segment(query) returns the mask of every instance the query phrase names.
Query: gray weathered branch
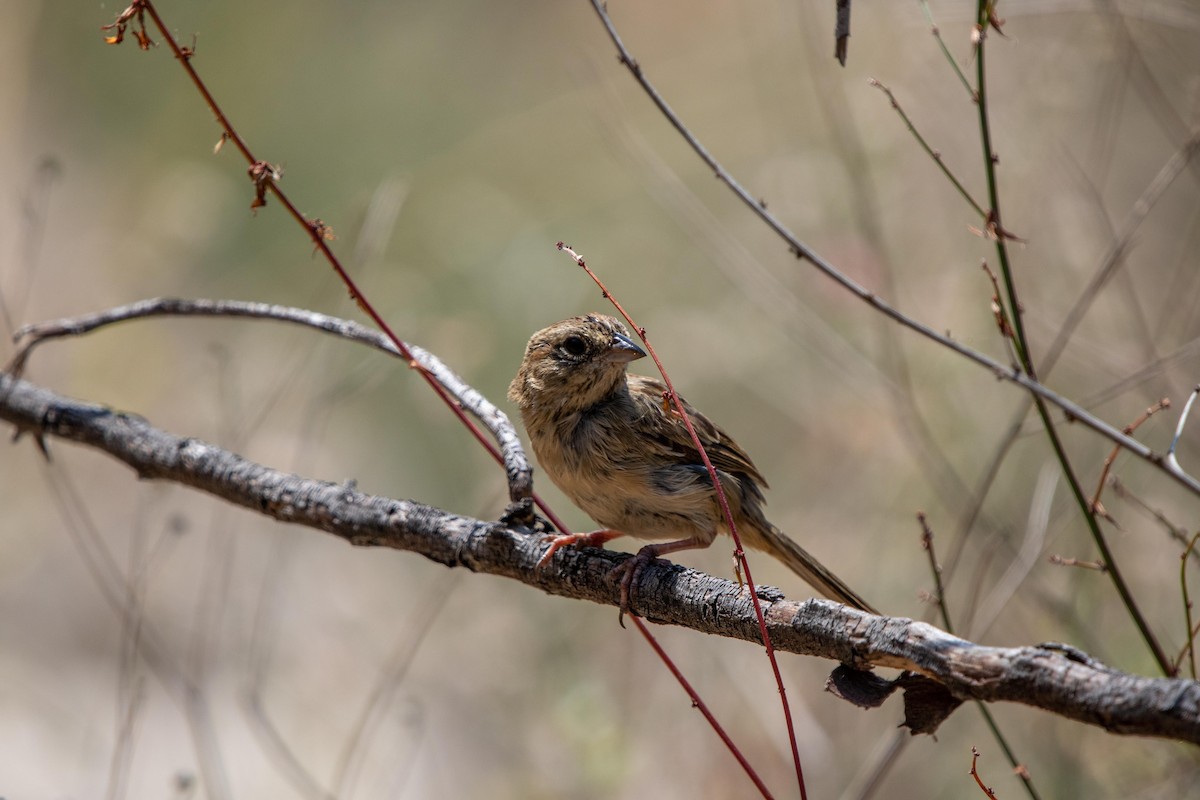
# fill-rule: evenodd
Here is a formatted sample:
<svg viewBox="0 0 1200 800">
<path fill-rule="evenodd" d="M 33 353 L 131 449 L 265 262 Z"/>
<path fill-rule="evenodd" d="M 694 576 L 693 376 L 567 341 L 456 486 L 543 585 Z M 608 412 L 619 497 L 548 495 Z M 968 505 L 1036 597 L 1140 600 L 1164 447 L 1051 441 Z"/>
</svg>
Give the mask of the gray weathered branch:
<svg viewBox="0 0 1200 800">
<path fill-rule="evenodd" d="M 349 487 L 280 472 L 194 438 L 183 438 L 155 428 L 142 418 L 71 399 L 0 372 L 0 416 L 20 434 L 66 439 L 103 451 L 133 468 L 140 477 L 184 484 L 272 518 L 324 530 L 357 546 L 383 546 L 415 552 L 441 564 L 508 577 L 556 595 L 615 605 L 618 592 L 611 571 L 627 555 L 591 550 L 561 550 L 550 569 L 535 568 L 543 548 L 539 536 L 495 523 L 458 515 L 412 501 L 366 495 Z M 864 614 L 824 600 L 792 601 L 770 587 L 759 588 L 776 649 L 835 660 L 852 667 L 895 667 L 915 674 L 945 689 L 944 714 L 959 700 L 1016 701 L 1118 733 L 1173 738 L 1200 744 L 1200 683 L 1188 680 L 1138 677 L 1108 667 L 1070 647 L 1048 644 L 1017 648 L 986 647 L 962 640 L 922 622 Z M 635 606 L 650 620 L 748 641 L 760 638 L 747 593 L 734 583 L 661 561 L 644 571 Z M 834 682 L 838 693 L 867 705 L 863 697 L 874 691 L 880 702 L 889 690 L 869 685 L 861 673 L 845 672 Z M 917 709 L 906 696 L 910 721 Z"/>
<path fill-rule="evenodd" d="M 381 332 L 355 322 L 304 309 L 273 304 L 221 299 L 188 299 L 159 297 L 111 308 L 77 317 L 41 322 L 25 326 L 16 332 L 14 339 L 22 343 L 5 369 L 19 377 L 33 351 L 44 343 L 56 339 L 81 335 L 118 323 L 154 317 L 226 317 L 274 321 L 305 326 L 340 338 L 367 345 L 397 358 L 402 357 L 393 342 Z M 418 366 L 433 377 L 459 405 L 478 419 L 492 435 L 498 444 L 508 480 L 510 499 L 515 502 L 529 498 L 532 490 L 532 471 L 515 428 L 504 413 L 431 353 L 411 343 L 405 343 Z"/>
</svg>

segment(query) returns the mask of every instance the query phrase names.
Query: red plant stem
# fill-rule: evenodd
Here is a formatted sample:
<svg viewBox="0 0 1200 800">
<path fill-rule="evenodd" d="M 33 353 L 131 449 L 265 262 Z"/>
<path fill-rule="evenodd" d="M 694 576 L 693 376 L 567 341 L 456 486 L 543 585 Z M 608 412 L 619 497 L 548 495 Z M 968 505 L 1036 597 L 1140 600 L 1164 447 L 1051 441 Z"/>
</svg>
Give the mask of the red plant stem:
<svg viewBox="0 0 1200 800">
<path fill-rule="evenodd" d="M 1095 493 L 1089 502 L 1089 506 L 1094 514 L 1100 509 L 1100 497 L 1109 475 L 1113 464 L 1120 452 L 1120 446 L 1116 444 L 1104 461 Z M 1149 407 L 1137 418 L 1123 429 L 1124 434 L 1130 435 L 1147 420 L 1157 412 L 1170 408 L 1171 403 L 1169 398 L 1164 397 L 1153 406 Z"/>
<path fill-rule="evenodd" d="M 359 307 L 393 343 L 401 354 L 484 447 L 498 463 L 504 463 L 501 454 L 427 370 L 420 366 L 405 343 L 400 339 L 367 299 L 326 243 L 322 225 L 304 216 L 278 186 L 272 177 L 265 180 L 266 186 L 293 218 L 305 228 L 316 247 L 331 265 Z M 252 167 L 262 163 L 256 158 L 190 63 L 191 54 L 183 51 L 149 0 L 134 0 L 134 4 L 145 10 L 216 118 L 224 133 Z M 653 637 L 639 618 L 633 618 L 653 649 L 675 677 L 764 797 L 772 797 L 765 785 L 678 668 Z M 737 554 L 745 571 L 756 611 L 783 699 L 794 758 L 799 770 L 799 762 L 794 733 L 781 679 L 757 596 L 753 593 L 751 576 L 721 488 L 717 482 L 718 496 L 737 545 Z M 532 499 L 559 531 L 567 532 L 568 528 L 536 493 L 532 493 Z M 698 446 L 699 441 L 672 387 L 671 394 Z M 716 474 L 701 445 L 700 451 L 712 478 L 716 480 Z M 618 304 L 618 308 L 628 321 L 629 315 Z M 801 774 L 801 797 L 806 797 Z M 654 359 L 662 372 L 662 364 L 655 354 Z"/>
<path fill-rule="evenodd" d="M 331 250 L 326 242 L 321 225 L 309 219 L 299 211 L 273 179 L 267 178 L 265 184 L 293 218 L 307 231 L 315 246 L 327 260 L 346 287 L 358 306 L 391 341 L 412 369 L 416 370 L 437 395 L 497 462 L 503 465 L 503 458 L 498 449 L 474 423 L 428 371 L 419 365 L 405 343 L 401 340 L 368 300 Z M 182 50 L 150 0 L 135 0 L 151 17 L 156 27 L 215 116 L 224 133 L 252 167 L 260 163 L 218 104 L 190 62 L 191 54 Z M 537 494 L 532 493 L 533 500 L 551 522 L 560 529 L 566 530 L 561 521 Z"/>
<path fill-rule="evenodd" d="M 973 745 L 972 750 L 972 761 L 969 773 L 974 779 L 981 791 L 991 800 L 996 800 L 996 796 L 991 788 L 985 785 L 977 770 L 977 763 L 979 756 L 978 750 Z"/>
<path fill-rule="evenodd" d="M 663 662 L 691 699 L 693 704 L 705 718 L 738 762 L 764 798 L 773 798 L 769 790 L 723 728 L 698 694 L 661 646 L 640 617 L 631 614 L 630 617 L 650 646 Z"/>
<path fill-rule="evenodd" d="M 720 508 L 735 544 L 735 557 L 744 573 L 761 634 L 780 695 L 785 720 L 802 800 L 807 798 L 802 766 L 799 754 L 793 721 L 782 678 L 759 599 L 754 589 L 754 584 L 747 559 L 730 509 L 716 470 L 700 440 L 688 415 L 663 365 L 646 335 L 645 329 L 637 325 L 618 300 L 614 297 L 601 280 L 587 265 L 583 258 L 571 248 L 560 241 L 556 247 L 568 254 L 600 288 L 605 299 L 609 300 L 639 336 L 662 376 L 672 403 L 682 420 L 698 451 L 712 481 Z"/>
</svg>

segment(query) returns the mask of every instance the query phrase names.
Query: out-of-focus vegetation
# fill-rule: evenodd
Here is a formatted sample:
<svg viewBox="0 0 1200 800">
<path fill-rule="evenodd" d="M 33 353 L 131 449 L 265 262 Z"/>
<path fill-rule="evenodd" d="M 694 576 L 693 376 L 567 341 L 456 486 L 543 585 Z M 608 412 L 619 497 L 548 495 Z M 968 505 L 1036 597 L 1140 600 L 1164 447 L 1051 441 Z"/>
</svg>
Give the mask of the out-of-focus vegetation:
<svg viewBox="0 0 1200 800">
<path fill-rule="evenodd" d="M 1009 453 L 969 535 L 961 524 L 1024 395 L 974 366 L 902 331 L 798 261 L 703 168 L 628 77 L 587 3 L 457 3 L 163 2 L 160 8 L 210 87 L 257 155 L 284 167 L 283 185 L 302 210 L 333 225 L 336 248 L 400 335 L 433 351 L 499 403 L 532 330 L 606 303 L 553 244 L 564 239 L 582 253 L 650 334 L 681 392 L 735 435 L 771 480 L 771 517 L 889 614 L 929 616 L 919 594 L 932 586 L 913 513 L 927 511 L 944 562 L 958 633 L 993 645 L 1065 640 L 1124 670 L 1153 675 L 1157 669 L 1104 574 L 1048 564 L 1047 555 L 1094 560 L 1094 548 L 1033 416 Z M 743 797 L 751 787 L 640 639 L 617 626 L 615 610 L 564 602 L 494 578 L 457 574 L 398 552 L 355 550 L 313 531 L 287 529 L 178 488 L 144 484 L 105 458 L 54 442 L 49 467 L 26 441 L 0 455 L 0 780 L 8 797 L 180 796 L 303 797 L 308 780 L 348 797 Z M 852 276 L 922 321 L 1002 359 L 981 258 L 994 262 L 994 246 L 969 230 L 981 222 L 923 154 L 869 76 L 885 82 L 971 192 L 985 202 L 976 109 L 942 56 L 916 3 L 857 4 L 847 69 L 832 60 L 832 3 L 609 3 L 610 11 L 640 62 L 701 140 L 803 239 Z M 17 325 L 164 294 L 262 300 L 355 317 L 353 302 L 277 203 L 251 214 L 252 190 L 233 148 L 214 154 L 219 128 L 165 48 L 105 47 L 99 28 L 121 10 L 112 4 L 13 3 L 0 34 L 0 297 Z M 140 322 L 39 351 L 27 377 L 287 469 L 488 518 L 504 508 L 504 476 L 409 370 L 374 353 L 262 322 Z M 1140 4 L 1001 3 L 1007 37 L 990 36 L 987 66 L 1005 226 L 1025 240 L 1013 259 L 1035 356 L 1044 353 L 1144 192 L 1195 126 L 1200 84 L 1200 16 L 1188 2 Z M 1137 432 L 1161 452 L 1199 371 L 1198 164 L 1192 164 L 1155 203 L 1046 382 L 1119 427 L 1164 395 L 1176 403 Z M 1162 741 L 1128 740 L 1011 705 L 994 711 L 1045 797 L 1178 797 L 1198 780 L 1193 751 Z M 1123 455 L 1113 471 L 1139 502 L 1105 491 L 1112 545 L 1143 610 L 1169 653 L 1183 646 L 1178 545 L 1138 502 L 1193 530 L 1199 503 L 1152 469 Z M 666 629 L 661 638 L 772 786 L 785 795 L 792 768 L 772 677 L 758 648 Z M 895 735 L 898 706 L 863 713 L 822 691 L 829 663 L 784 658 L 810 792 L 824 798 L 855 790 Z M 932 738 L 912 740 L 885 779 L 884 797 L 970 797 L 970 745 L 980 748 L 986 781 L 1007 798 L 1022 793 L 974 708 L 964 707 Z M 122 617 L 104 602 L 92 554 L 102 545 L 133 590 L 140 617 Z M 1110 445 L 1083 430 L 1062 426 L 1075 469 L 1090 492 Z M 960 3 L 933 6 L 948 47 L 970 69 L 970 20 Z M 141 619 L 176 664 L 165 681 L 127 651 Z M 389 686 L 356 749 L 350 739 L 378 681 Z M 766 562 L 755 575 L 800 597 L 807 589 Z M 576 528 L 591 524 L 548 485 L 537 486 Z M 727 547 L 682 559 L 727 574 Z M 1200 464 L 1194 423 L 1179 446 L 1185 469 Z M 183 704 L 178 675 L 187 673 L 202 691 Z"/>
</svg>

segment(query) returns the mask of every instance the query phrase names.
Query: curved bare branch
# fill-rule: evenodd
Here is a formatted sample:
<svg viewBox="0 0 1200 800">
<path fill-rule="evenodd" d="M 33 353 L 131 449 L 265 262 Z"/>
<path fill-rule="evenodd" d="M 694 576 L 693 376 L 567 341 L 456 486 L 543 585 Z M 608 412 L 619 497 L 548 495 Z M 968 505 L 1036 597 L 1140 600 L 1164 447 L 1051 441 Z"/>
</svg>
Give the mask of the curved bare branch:
<svg viewBox="0 0 1200 800">
<path fill-rule="evenodd" d="M 5 369 L 19 376 L 33 351 L 42 344 L 53 339 L 81 335 L 119 322 L 154 317 L 181 317 L 185 316 L 228 317 L 271 320 L 306 326 L 344 339 L 365 344 L 401 359 L 406 358 L 389 337 L 378 331 L 355 322 L 304 309 L 273 304 L 231 300 L 153 298 L 89 314 L 27 325 L 16 332 L 13 339 L 22 343 Z M 419 366 L 433 377 L 451 397 L 483 424 L 499 445 L 508 481 L 510 499 L 515 503 L 530 497 L 532 490 L 532 471 L 517 433 L 508 416 L 431 353 L 415 345 L 406 343 L 407 349 Z"/>
</svg>

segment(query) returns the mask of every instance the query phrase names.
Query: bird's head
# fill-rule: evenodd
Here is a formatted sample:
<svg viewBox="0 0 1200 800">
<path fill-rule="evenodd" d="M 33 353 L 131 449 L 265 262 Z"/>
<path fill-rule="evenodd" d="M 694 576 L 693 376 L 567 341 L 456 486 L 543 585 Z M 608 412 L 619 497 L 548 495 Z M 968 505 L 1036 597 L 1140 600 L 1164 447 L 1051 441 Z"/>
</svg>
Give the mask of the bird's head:
<svg viewBox="0 0 1200 800">
<path fill-rule="evenodd" d="M 525 412 L 567 413 L 589 407 L 612 393 L 626 382 L 626 364 L 647 354 L 631 337 L 626 327 L 613 317 L 593 313 L 562 321 L 535 333 L 529 341 L 521 367 L 509 388 L 508 397 Z"/>
</svg>

